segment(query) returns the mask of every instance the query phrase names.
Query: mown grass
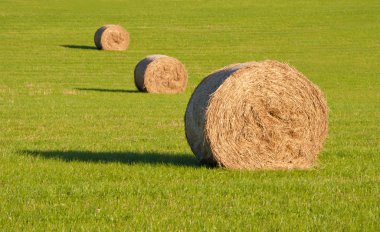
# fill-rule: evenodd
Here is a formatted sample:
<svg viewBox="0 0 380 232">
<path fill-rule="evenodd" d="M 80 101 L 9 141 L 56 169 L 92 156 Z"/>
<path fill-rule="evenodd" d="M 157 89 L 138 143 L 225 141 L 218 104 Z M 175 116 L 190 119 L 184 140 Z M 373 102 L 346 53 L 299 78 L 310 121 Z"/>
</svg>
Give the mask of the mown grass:
<svg viewBox="0 0 380 232">
<path fill-rule="evenodd" d="M 0 6 L 0 227 L 2 231 L 21 230 L 78 230 L 93 231 L 118 230 L 301 230 L 354 230 L 379 231 L 380 227 L 380 43 L 380 5 L 378 1 L 244 1 L 116 1 L 42 1 L 1 0 Z M 276 59 L 292 64 L 322 88 L 327 96 L 330 109 L 330 133 L 316 168 L 309 171 L 265 171 L 249 172 L 209 169 L 198 164 L 186 143 L 183 126 L 184 111 L 191 92 L 206 74 L 229 63 L 265 59 Z M 151 95 L 136 92 L 133 82 L 133 69 L 136 63 L 147 54 L 163 53 L 179 58 L 187 67 L 190 76 L 187 93 L 175 95 Z M 93 49 L 93 32 L 104 23 L 120 23 L 131 32 L 131 46 L 128 52 L 104 52 Z"/>
</svg>

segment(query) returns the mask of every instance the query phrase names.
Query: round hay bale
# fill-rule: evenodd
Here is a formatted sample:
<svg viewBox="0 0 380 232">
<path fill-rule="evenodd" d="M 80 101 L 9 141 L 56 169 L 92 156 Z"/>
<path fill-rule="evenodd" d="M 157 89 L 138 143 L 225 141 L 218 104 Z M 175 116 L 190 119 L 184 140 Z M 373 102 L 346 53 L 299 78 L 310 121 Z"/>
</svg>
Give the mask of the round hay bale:
<svg viewBox="0 0 380 232">
<path fill-rule="evenodd" d="M 146 57 L 137 64 L 134 71 L 134 78 L 136 87 L 141 91 L 145 92 L 154 93 L 177 93 L 185 91 L 188 79 L 188 75 L 184 65 L 178 60 L 174 58 L 168 56 L 162 55 L 152 55 Z"/>
<path fill-rule="evenodd" d="M 312 167 L 327 135 L 328 127 L 328 110 L 325 98 L 320 89 L 294 68 L 279 62 L 270 60 L 261 62 L 254 62 L 232 65 L 228 66 L 209 75 L 199 84 L 192 95 L 187 107 L 185 115 L 185 129 L 187 140 L 193 152 L 201 163 L 234 169 L 244 169 L 248 170 L 261 169 L 306 169 Z"/>
<path fill-rule="evenodd" d="M 128 48 L 130 39 L 129 38 L 129 34 L 122 26 L 116 25 L 105 25 L 103 26 L 97 30 L 94 36 L 94 40 L 95 44 L 98 49 L 106 50 L 119 51 L 127 50 Z"/>
</svg>

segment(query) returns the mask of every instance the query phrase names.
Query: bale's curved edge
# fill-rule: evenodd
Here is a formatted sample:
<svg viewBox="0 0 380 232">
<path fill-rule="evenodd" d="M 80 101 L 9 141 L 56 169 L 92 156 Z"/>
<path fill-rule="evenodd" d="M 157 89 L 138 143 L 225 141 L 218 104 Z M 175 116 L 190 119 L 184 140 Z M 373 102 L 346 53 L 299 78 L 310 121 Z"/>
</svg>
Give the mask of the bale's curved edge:
<svg viewBox="0 0 380 232">
<path fill-rule="evenodd" d="M 193 92 L 187 106 L 184 119 L 185 123 L 185 133 L 189 146 L 199 161 L 203 164 L 211 166 L 221 165 L 214 158 L 208 143 L 205 140 L 204 132 L 205 130 L 205 113 L 211 96 L 228 77 L 240 68 L 251 64 L 251 62 L 247 63 L 229 65 L 212 73 L 203 79 Z"/>
<path fill-rule="evenodd" d="M 103 33 L 107 28 L 108 25 L 105 25 L 101 27 L 95 32 L 94 38 L 94 42 L 96 46 L 100 51 L 102 48 L 101 38 Z"/>
<path fill-rule="evenodd" d="M 256 62 L 243 65 L 233 65 L 218 71 L 205 78 L 198 86 L 191 97 L 185 115 L 185 129 L 188 142 L 196 157 L 203 163 L 211 163 L 223 167 L 235 169 L 301 169 L 311 167 L 322 146 L 327 134 L 327 105 L 323 93 L 303 75 L 290 66 L 273 61 Z M 230 67 L 235 67 L 235 71 L 227 71 Z"/>
</svg>

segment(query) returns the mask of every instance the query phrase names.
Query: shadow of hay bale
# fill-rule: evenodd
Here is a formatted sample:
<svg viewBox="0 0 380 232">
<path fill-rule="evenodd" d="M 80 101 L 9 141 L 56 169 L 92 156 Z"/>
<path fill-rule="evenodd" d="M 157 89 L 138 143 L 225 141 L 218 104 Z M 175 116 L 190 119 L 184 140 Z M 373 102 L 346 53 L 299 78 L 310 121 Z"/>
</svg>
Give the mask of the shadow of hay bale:
<svg viewBox="0 0 380 232">
<path fill-rule="evenodd" d="M 61 47 L 75 49 L 91 50 L 98 50 L 95 46 L 81 45 L 60 45 Z"/>
<path fill-rule="evenodd" d="M 200 167 L 199 163 L 192 155 L 188 154 L 179 154 L 159 153 L 151 152 L 147 153 L 127 152 L 104 152 L 82 151 L 77 151 L 73 150 L 69 151 L 49 150 L 48 151 L 36 150 L 24 150 L 19 152 L 20 154 L 49 159 L 56 159 L 61 160 L 67 162 L 82 162 L 105 163 L 121 163 L 133 165 L 134 164 L 141 164 L 164 165 L 186 166 L 191 167 Z"/>
<path fill-rule="evenodd" d="M 124 93 L 141 93 L 140 91 L 136 90 L 132 90 L 116 89 L 112 89 L 96 88 L 74 88 L 75 90 L 84 91 L 92 91 L 103 92 L 107 92 Z"/>
</svg>

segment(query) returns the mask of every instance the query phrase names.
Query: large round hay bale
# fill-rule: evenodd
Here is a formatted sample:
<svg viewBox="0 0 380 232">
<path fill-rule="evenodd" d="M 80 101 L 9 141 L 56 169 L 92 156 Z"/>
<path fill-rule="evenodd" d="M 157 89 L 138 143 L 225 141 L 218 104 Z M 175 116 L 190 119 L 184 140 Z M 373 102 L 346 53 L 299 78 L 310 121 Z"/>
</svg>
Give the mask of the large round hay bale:
<svg viewBox="0 0 380 232">
<path fill-rule="evenodd" d="M 184 65 L 178 60 L 174 58 L 168 56 L 162 55 L 152 55 L 146 57 L 137 64 L 135 68 L 134 75 L 135 85 L 140 91 L 152 93 L 176 93 L 183 92 L 186 88 L 188 77 L 188 75 Z"/>
<path fill-rule="evenodd" d="M 325 98 L 320 89 L 312 83 L 302 74 L 288 65 L 275 61 L 262 61 L 231 65 L 215 72 L 205 78 L 198 86 L 192 95 L 187 107 L 185 117 L 185 129 L 188 142 L 193 152 L 202 163 L 233 169 L 304 169 L 312 167 L 327 135 L 328 127 L 328 110 Z"/>
<path fill-rule="evenodd" d="M 97 30 L 94 36 L 94 40 L 95 44 L 98 49 L 107 50 L 120 51 L 127 50 L 129 46 L 129 33 L 122 26 L 116 25 L 105 25 L 103 26 Z"/>
</svg>

